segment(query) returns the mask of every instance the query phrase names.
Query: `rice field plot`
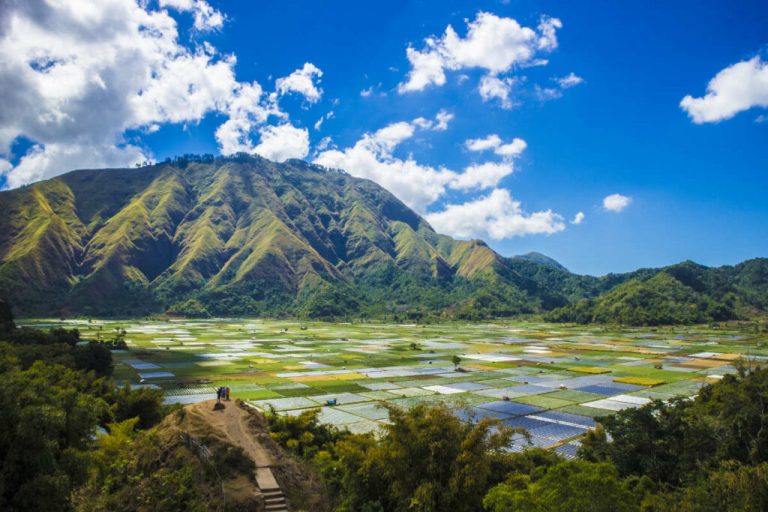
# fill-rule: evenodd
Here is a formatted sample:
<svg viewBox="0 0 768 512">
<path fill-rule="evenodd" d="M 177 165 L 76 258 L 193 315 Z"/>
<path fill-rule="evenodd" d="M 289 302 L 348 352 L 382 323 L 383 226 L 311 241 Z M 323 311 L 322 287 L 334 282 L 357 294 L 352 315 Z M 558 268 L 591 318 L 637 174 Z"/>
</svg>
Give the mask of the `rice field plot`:
<svg viewBox="0 0 768 512">
<path fill-rule="evenodd" d="M 414 325 L 376 323 L 351 324 L 227 318 L 199 320 L 72 320 L 28 319 L 17 322 L 27 326 L 78 328 L 84 340 L 108 340 L 123 332 L 129 349 L 114 352 L 115 379 L 122 384 L 163 388 L 168 403 L 191 403 L 214 398 L 217 387 L 229 386 L 233 395 L 262 410 L 273 408 L 280 414 L 297 414 L 319 408 L 321 421 L 357 432 L 382 430 L 388 420 L 387 404 L 408 408 L 423 403 L 443 403 L 455 408 L 458 416 L 471 422 L 489 416 L 529 431 L 530 439 L 519 437 L 513 449 L 518 449 L 528 442 L 570 454 L 578 444 L 572 440 L 596 423 L 593 419 L 656 399 L 695 395 L 701 387 L 735 371 L 734 366 L 740 357 L 768 360 L 768 338 L 737 326 L 715 329 L 699 326 L 673 328 L 629 329 L 541 324 L 529 322 L 457 323 Z"/>
</svg>

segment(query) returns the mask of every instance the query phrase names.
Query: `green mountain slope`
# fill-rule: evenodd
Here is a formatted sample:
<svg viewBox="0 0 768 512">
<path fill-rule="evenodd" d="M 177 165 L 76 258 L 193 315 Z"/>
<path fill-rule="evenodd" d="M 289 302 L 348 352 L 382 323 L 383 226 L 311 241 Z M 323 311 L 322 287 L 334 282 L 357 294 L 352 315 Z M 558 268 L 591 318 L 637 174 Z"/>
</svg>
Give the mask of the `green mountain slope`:
<svg viewBox="0 0 768 512">
<path fill-rule="evenodd" d="M 389 315 L 411 318 L 437 314 L 473 319 L 557 310 L 550 318 L 568 321 L 640 322 L 699 321 L 748 315 L 768 308 L 768 260 L 752 260 L 736 266 L 713 269 L 686 262 L 671 267 L 598 277 L 574 275 L 557 262 L 537 252 L 506 259 L 478 240 L 458 241 L 435 232 L 428 223 L 377 184 L 295 160 L 279 164 L 260 158 L 241 155 L 229 158 L 185 157 L 144 168 L 76 171 L 0 195 L 0 297 L 9 300 L 22 315 L 60 314 L 135 315 L 166 311 L 190 315 L 302 315 L 324 317 L 352 314 Z"/>
<path fill-rule="evenodd" d="M 725 297 L 721 300 L 717 300 L 682 283 L 666 270 L 646 279 L 635 278 L 593 299 L 584 299 L 548 314 L 548 318 L 555 321 L 570 321 L 580 323 L 618 323 L 628 325 L 689 324 L 705 322 L 728 320 L 738 317 L 735 305 L 735 296 Z"/>
<path fill-rule="evenodd" d="M 77 171 L 24 188 L 0 193 L 0 206 L 7 214 L 0 221 L 0 292 L 23 314 L 140 314 L 170 309 L 183 313 L 242 314 L 312 314 L 328 300 L 338 301 L 340 292 L 350 297 L 355 308 L 365 312 L 422 312 L 461 306 L 488 287 L 509 286 L 511 293 L 496 297 L 510 313 L 537 311 L 539 299 L 514 285 L 515 275 L 503 258 L 479 241 L 462 242 L 438 234 L 421 218 L 388 192 L 371 182 L 296 161 L 278 164 L 260 158 L 242 156 L 234 158 L 184 158 L 140 169 Z"/>
<path fill-rule="evenodd" d="M 568 272 L 568 270 L 561 264 L 555 260 L 543 254 L 536 252 L 531 252 L 513 257 L 512 260 L 519 261 L 526 261 L 563 271 Z"/>
</svg>

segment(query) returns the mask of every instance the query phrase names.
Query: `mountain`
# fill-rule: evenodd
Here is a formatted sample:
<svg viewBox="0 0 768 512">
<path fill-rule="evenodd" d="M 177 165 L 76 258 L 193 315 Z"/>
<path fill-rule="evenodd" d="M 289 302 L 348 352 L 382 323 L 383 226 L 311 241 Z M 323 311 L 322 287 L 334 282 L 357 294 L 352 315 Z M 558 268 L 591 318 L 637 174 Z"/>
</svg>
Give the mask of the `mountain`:
<svg viewBox="0 0 768 512">
<path fill-rule="evenodd" d="M 505 259 L 480 240 L 460 241 L 436 233 L 429 224 L 386 190 L 372 182 L 296 160 L 279 164 L 258 157 L 240 155 L 233 157 L 185 157 L 135 169 L 80 170 L 0 195 L 0 299 L 7 299 L 21 315 L 74 314 L 128 316 L 165 312 L 191 316 L 224 315 L 292 315 L 325 318 L 353 315 L 411 318 L 433 315 L 472 319 L 552 311 L 551 319 L 625 322 L 627 316 L 598 304 L 618 300 L 631 308 L 643 303 L 636 287 L 672 296 L 672 300 L 723 311 L 718 317 L 733 318 L 768 308 L 768 260 L 752 260 L 735 267 L 712 269 L 687 262 L 671 267 L 598 277 L 574 275 L 554 260 L 536 252 Z M 684 288 L 651 279 L 662 272 Z M 683 318 L 703 321 L 713 318 L 707 315 Z"/>
<path fill-rule="evenodd" d="M 233 158 L 182 158 L 138 169 L 80 170 L 23 188 L 0 193 L 0 292 L 23 314 L 65 314 L 136 315 L 167 310 L 189 314 L 301 314 L 329 316 L 349 310 L 393 311 L 455 307 L 476 300 L 501 302 L 500 315 L 539 310 L 541 290 L 511 269 L 506 260 L 480 241 L 458 241 L 438 234 L 420 217 L 376 183 L 295 160 L 280 164 L 256 157 L 240 156 Z"/>
<path fill-rule="evenodd" d="M 646 269 L 619 276 L 625 281 L 590 298 L 583 298 L 549 313 L 544 317 L 551 321 L 585 323 L 609 323 L 633 325 L 689 324 L 719 321 L 750 317 L 760 311 L 765 311 L 768 298 L 768 259 L 761 258 L 747 261 L 733 267 L 710 268 L 688 261 L 660 269 Z"/>
<path fill-rule="evenodd" d="M 555 260 L 543 254 L 536 252 L 531 252 L 521 255 L 514 256 L 512 260 L 524 261 L 528 261 L 540 265 L 551 267 L 555 269 L 563 271 L 568 272 L 567 268 Z"/>
</svg>

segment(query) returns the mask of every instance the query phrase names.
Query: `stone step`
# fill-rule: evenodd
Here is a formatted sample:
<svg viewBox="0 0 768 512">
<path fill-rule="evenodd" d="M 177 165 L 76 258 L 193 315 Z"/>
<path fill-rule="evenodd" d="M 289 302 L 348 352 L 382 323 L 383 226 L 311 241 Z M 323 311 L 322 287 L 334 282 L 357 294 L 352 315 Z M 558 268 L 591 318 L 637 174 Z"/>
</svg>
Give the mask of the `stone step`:
<svg viewBox="0 0 768 512">
<path fill-rule="evenodd" d="M 271 489 L 269 490 L 263 490 L 262 493 L 264 497 L 265 508 L 265 512 L 287 512 L 288 510 L 286 501 L 284 495 L 280 489 Z"/>
</svg>

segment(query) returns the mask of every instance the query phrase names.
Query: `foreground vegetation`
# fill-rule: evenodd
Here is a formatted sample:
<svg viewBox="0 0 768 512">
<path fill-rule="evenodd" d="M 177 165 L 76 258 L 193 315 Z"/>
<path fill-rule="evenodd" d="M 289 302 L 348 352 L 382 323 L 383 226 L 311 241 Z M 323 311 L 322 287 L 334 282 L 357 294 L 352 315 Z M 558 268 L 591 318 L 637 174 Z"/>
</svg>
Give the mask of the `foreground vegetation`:
<svg viewBox="0 0 768 512">
<path fill-rule="evenodd" d="M 19 512 L 74 510 L 83 511 L 194 511 L 217 510 L 216 477 L 208 466 L 200 462 L 192 451 L 177 440 L 161 440 L 153 429 L 171 410 L 162 405 L 162 391 L 150 388 L 117 387 L 111 377 L 112 369 L 110 350 L 113 341 L 80 343 L 77 330 L 42 331 L 16 328 L 8 306 L 0 302 L 0 448 L 0 511 Z M 231 465 L 232 457 L 215 450 L 214 457 L 222 458 L 221 468 Z"/>
<path fill-rule="evenodd" d="M 511 512 L 716 511 L 755 511 L 768 509 L 768 411 L 764 410 L 768 394 L 768 369 L 741 367 L 739 373 L 707 387 L 694 399 L 682 399 L 667 403 L 659 401 L 601 419 L 602 426 L 586 435 L 577 459 L 567 460 L 553 452 L 535 448 L 515 454 L 505 449 L 514 432 L 490 418 L 474 423 L 462 423 L 448 407 L 420 405 L 408 411 L 391 409 L 391 422 L 378 440 L 369 435 L 351 435 L 319 423 L 315 414 L 308 412 L 298 416 L 269 415 L 273 438 L 314 465 L 323 475 L 336 500 L 328 508 L 341 512 L 472 511 Z"/>
</svg>

